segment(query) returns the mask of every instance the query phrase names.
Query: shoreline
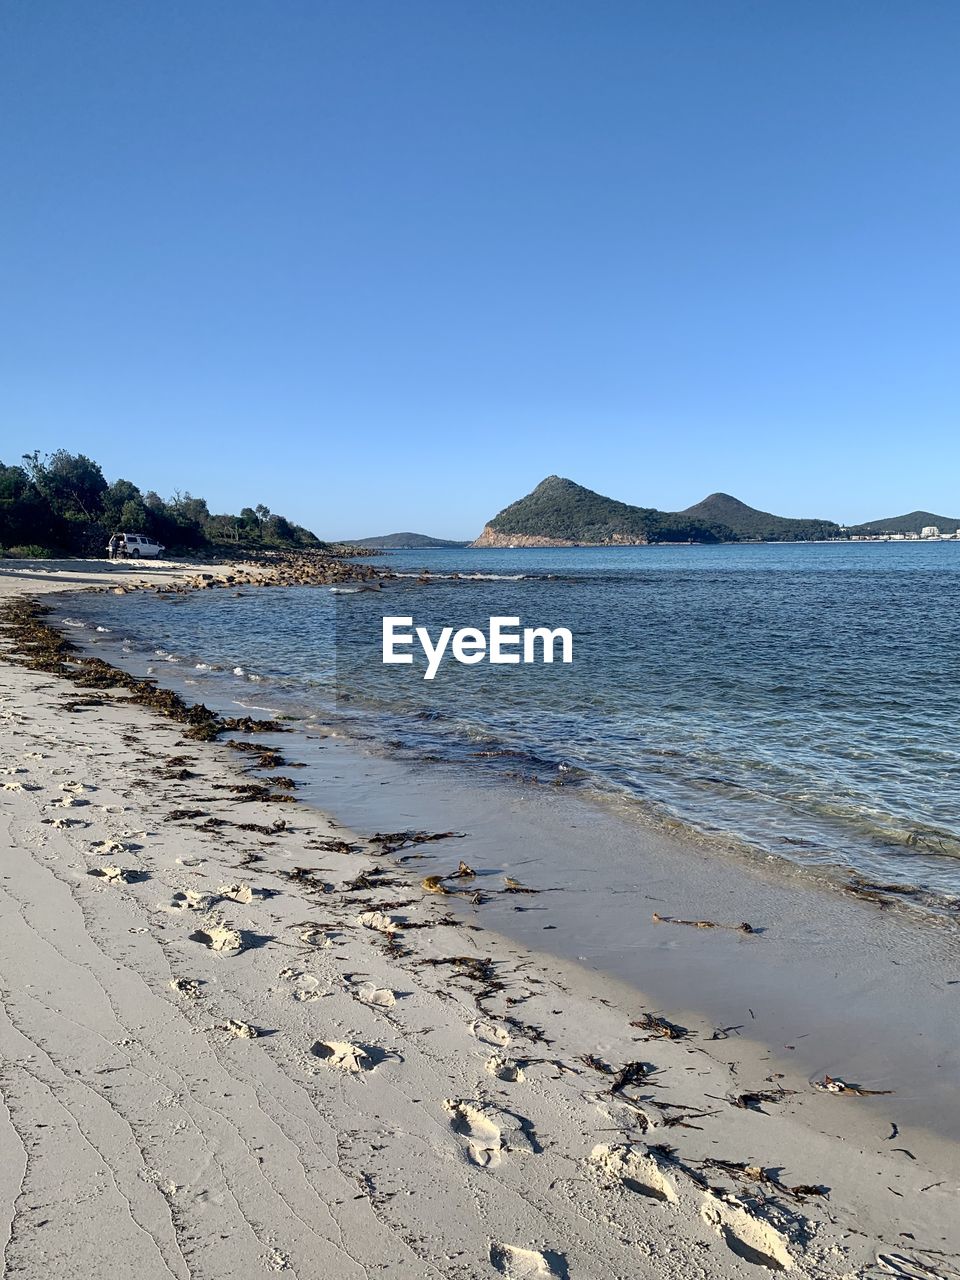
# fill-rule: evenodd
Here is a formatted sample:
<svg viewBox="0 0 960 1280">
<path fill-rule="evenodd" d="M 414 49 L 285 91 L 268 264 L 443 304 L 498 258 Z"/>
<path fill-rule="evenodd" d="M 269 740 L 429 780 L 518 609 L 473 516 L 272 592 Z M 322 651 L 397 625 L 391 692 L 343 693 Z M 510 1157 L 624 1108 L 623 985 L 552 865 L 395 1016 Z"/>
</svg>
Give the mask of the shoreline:
<svg viewBox="0 0 960 1280">
<path fill-rule="evenodd" d="M 386 701 L 387 729 L 375 704 L 350 699 L 344 704 L 324 707 L 320 718 L 362 741 L 386 736 L 398 758 L 473 769 L 475 734 L 484 737 L 484 761 L 508 784 L 566 784 L 564 793 L 585 796 L 599 808 L 623 815 L 626 820 L 716 851 L 719 857 L 768 866 L 775 862 L 787 876 L 797 871 L 803 876 L 884 908 L 903 910 L 920 921 L 957 923 L 957 852 L 932 841 L 938 833 L 918 822 L 915 836 L 905 812 L 883 814 L 885 826 L 859 822 L 844 831 L 823 804 L 798 814 L 777 806 L 778 797 L 768 791 L 738 816 L 730 807 L 728 793 L 722 817 L 709 807 L 718 797 L 689 791 L 689 778 L 681 774 L 667 778 L 667 792 L 655 798 L 647 794 L 644 778 L 624 780 L 609 759 L 567 755 L 563 745 L 541 752 L 532 742 L 479 717 L 445 735 L 444 728 L 395 715 Z M 188 696 L 251 707 L 264 706 L 292 719 L 316 719 L 315 681 L 299 674 L 291 686 L 268 656 L 233 649 L 222 619 L 230 616 L 230 602 L 216 601 L 209 616 L 199 598 L 162 642 L 145 634 L 118 646 L 125 627 L 138 627 L 125 604 L 106 604 L 100 613 L 95 599 L 89 599 L 77 618 L 63 617 L 62 626 L 77 629 L 90 654 L 105 652 L 108 660 L 151 673 Z M 279 595 L 241 605 L 232 625 L 242 629 L 241 613 L 253 609 L 263 630 L 273 607 L 282 608 Z M 191 626 L 181 620 L 192 617 L 201 635 L 208 616 L 221 619 L 203 645 L 190 646 Z M 163 636 L 165 618 L 173 613 L 165 607 L 148 606 L 145 611 Z M 434 580 L 445 575 L 400 572 L 393 579 Z M 312 611 L 309 592 L 298 592 L 289 603 Z M 525 575 L 472 575 L 515 578 Z M 333 588 L 353 594 L 357 588 Z M 93 626 L 103 619 L 110 627 Z"/>
<path fill-rule="evenodd" d="M 265 552 L 252 557 L 239 556 L 220 560 L 128 559 L 113 561 L 79 557 L 52 558 L 39 560 L 0 558 L 0 594 L 8 593 L 11 583 L 28 582 L 30 592 L 85 590 L 100 592 L 112 590 L 120 594 L 137 591 L 172 591 L 183 592 L 203 589 L 303 585 L 330 585 L 339 581 L 368 582 L 374 590 L 379 579 L 391 576 L 388 570 L 379 569 L 358 558 L 324 552 Z"/>
<path fill-rule="evenodd" d="M 761 1267 L 814 1275 L 872 1274 L 878 1254 L 958 1249 L 960 1236 L 948 1227 L 958 1148 L 918 1130 L 891 1144 L 873 1101 L 818 1094 L 803 1077 L 774 1079 L 760 1045 L 743 1039 L 710 1043 L 698 1029 L 678 1038 L 629 1026 L 643 1012 L 656 1017 L 637 991 L 450 914 L 450 903 L 384 857 L 385 850 L 305 805 L 236 797 L 252 778 L 220 743 L 178 742 L 182 730 L 107 691 L 48 702 L 72 687 L 52 676 L 2 662 L 4 763 L 31 737 L 44 759 L 22 751 L 4 785 L 12 848 L 18 858 L 3 889 L 4 919 L 19 931 L 5 962 L 47 985 L 41 1000 L 5 980 L 15 1031 L 4 1028 L 5 1081 L 19 1080 L 8 1124 L 45 1114 L 74 1089 L 66 1073 L 47 1100 L 31 1090 L 21 1044 L 25 1026 L 42 1027 L 44 1065 L 68 1054 L 127 1053 L 97 1024 L 130 985 L 150 991 L 151 1024 L 126 1026 L 134 1046 L 159 1062 L 201 1045 L 237 1089 L 255 1054 L 261 1118 L 230 1117 L 247 1148 L 267 1138 L 270 1191 L 250 1189 L 247 1171 L 232 1189 L 235 1202 L 281 1196 L 260 1221 L 281 1266 L 299 1275 L 351 1275 L 378 1263 L 387 1274 L 472 1276 L 635 1274 L 735 1275 Z M 146 1223 L 166 1271 L 137 1252 L 141 1274 L 190 1274 L 182 1241 L 204 1251 L 203 1275 L 260 1275 L 271 1269 L 269 1252 L 230 1254 L 206 1212 L 211 1192 L 186 1179 L 129 1185 L 137 1166 L 116 1114 L 139 1139 L 150 1087 L 131 1061 L 119 1070 L 126 1109 L 102 1093 L 81 1112 L 116 1185 L 138 1202 L 135 1233 L 121 1217 L 104 1222 L 133 1260 Z M 20 1189 L 7 1253 L 25 1275 L 50 1273 L 49 1241 L 25 1218 Z M 328 1140 L 305 1163 L 303 1152 L 316 1138 L 318 1104 L 363 1174 L 360 1199 L 343 1184 L 321 1195 L 344 1171 Z M 189 929 L 220 917 L 258 940 L 232 958 L 189 942 Z M 322 1031 L 338 1042 L 363 1033 L 372 1068 L 347 1072 L 309 1049 Z M 82 985 L 108 952 L 121 976 L 66 1008 L 45 965 Z M 204 970 L 198 999 L 158 981 L 160 955 Z M 100 835 L 129 847 L 112 854 L 130 880 L 91 876 L 90 847 Z M 478 847 L 472 838 L 409 845 L 452 864 Z M 364 908 L 407 916 L 412 927 L 380 931 L 356 923 Z M 267 1036 L 209 1027 L 210 1006 L 235 1023 L 260 1015 Z M 51 957 L 52 933 L 65 928 L 88 964 Z M 47 1154 L 23 1162 L 33 1200 L 52 1171 Z M 358 989 L 368 979 L 407 996 L 391 1005 L 366 1002 Z M 157 1165 L 174 1163 L 172 1133 L 140 1143 Z M 240 904 L 213 883 L 243 874 L 252 897 Z M 64 784 L 109 792 L 84 803 L 64 806 Z M 619 1069 L 639 1057 L 646 1064 L 632 1084 L 613 1091 Z M 437 1223 L 427 1204 L 431 1189 L 457 1205 Z M 177 892 L 211 898 L 198 913 L 171 905 Z M 79 1239 L 61 1219 L 57 1247 L 64 1262 Z M 418 1186 L 412 1150 L 429 1160 L 433 1187 Z M 205 816 L 164 821 L 163 805 L 190 810 L 201 802 Z M 305 1210 L 311 1195 L 327 1219 L 342 1217 L 319 1232 Z M 53 886 L 69 923 L 50 913 L 40 882 Z M 397 829 L 442 829 L 411 821 L 393 794 Z M 43 812 L 60 814 L 91 827 L 44 827 Z M 283 924 L 315 930 L 314 941 L 290 943 Z M 216 1124 L 199 1124 L 200 1145 L 217 1150 Z M 729 1099 L 758 1089 L 773 1098 L 736 1107 Z M 291 965 L 319 983 L 289 990 Z M 252 840 L 256 857 L 239 872 L 234 857 Z M 241 837 L 233 826 L 241 817 L 267 830 Z M 785 1189 L 830 1184 L 830 1198 Z M 285 734 L 263 738 L 285 756 Z M 283 1129 L 294 1114 L 299 1140 Z M 80 758 L 92 781 L 75 778 Z M 125 808 L 97 810 L 102 797 Z M 270 1110 L 283 1097 L 294 1110 Z M 318 1090 L 312 1110 L 302 1095 Z"/>
<path fill-rule="evenodd" d="M 923 986 L 926 975 L 960 972 L 960 938 L 951 930 L 957 920 L 950 910 L 933 908 L 910 889 L 890 884 L 876 884 L 842 866 L 806 866 L 722 834 L 639 812 L 626 815 L 614 796 L 573 791 L 557 798 L 573 812 L 583 807 L 609 827 L 624 827 L 648 863 L 685 862 L 671 883 L 669 904 L 682 903 L 682 911 L 664 922 L 690 925 L 699 922 L 722 931 L 733 927 L 719 917 L 727 907 L 734 914 L 767 914 L 794 932 L 803 932 L 807 911 L 823 912 L 822 902 L 837 936 L 849 933 L 852 940 L 836 960 L 838 970 L 859 963 L 858 948 L 871 951 L 877 929 L 884 934 L 896 967 L 911 966 L 915 984 L 909 992 L 897 973 L 895 1007 L 901 1011 L 931 1003 Z M 621 980 L 637 991 L 652 992 L 696 1018 L 719 1022 L 734 1016 L 725 986 L 738 996 L 744 983 L 728 962 L 721 966 L 723 981 L 718 983 L 712 972 L 714 958 L 706 952 L 690 965 L 698 940 L 687 946 L 676 973 L 665 972 L 648 940 L 639 951 L 646 965 L 639 978 L 605 941 L 584 956 L 572 945 L 547 948 L 554 958 L 581 961 L 605 979 Z M 347 754 L 344 767 L 351 776 L 366 775 L 365 793 L 372 798 L 382 794 L 383 788 L 401 779 L 405 788 L 415 787 L 425 813 L 450 780 L 459 797 L 472 786 L 462 762 L 432 760 L 424 771 L 406 755 L 394 756 L 377 747 L 326 726 L 319 737 Z M 855 1070 L 875 1082 L 899 1083 L 907 1073 L 907 1055 L 869 1059 L 845 1026 L 835 1045 L 825 1044 L 825 1034 L 801 1031 L 785 1016 L 775 1025 L 749 1027 L 762 1045 L 799 1037 L 807 1043 L 787 1046 L 791 1052 L 805 1048 L 809 1075 Z M 953 1015 L 952 1007 L 916 1023 L 915 1035 L 926 1038 L 927 1082 L 936 1086 L 946 1107 L 946 1132 L 960 1141 L 960 1114 L 949 1091 L 960 1082 L 960 1059 L 955 1041 L 938 1034 L 939 1024 L 949 1025 Z M 773 959 L 782 967 L 803 973 L 817 989 L 825 962 L 820 954 L 809 964 L 803 949 L 811 945 L 821 950 L 828 937 L 822 929 L 791 940 L 793 949 L 781 947 Z M 515 808 L 510 821 L 527 823 L 520 837 L 527 851 L 547 841 L 555 848 L 565 840 L 564 823 L 551 824 L 552 799 L 545 815 L 543 806 L 533 820 Z M 866 1011 L 878 1027 L 887 1015 L 888 993 L 872 1001 L 843 980 L 831 995 L 831 1013 L 838 1000 L 859 998 L 861 1017 Z M 211 694 L 177 668 L 161 669 L 163 684 L 151 679 L 160 688 L 173 688 L 188 701 Z M 222 715 L 274 715 L 269 706 L 240 700 L 221 690 L 212 700 Z M 488 795 L 519 794 L 525 783 L 509 775 L 492 777 L 479 785 L 480 807 L 486 809 Z M 945 1113 L 930 1103 L 926 1108 L 918 1101 L 905 1120 L 939 1131 L 944 1128 Z M 336 786 L 329 792 L 313 787 L 312 803 L 342 818 L 344 811 L 342 788 Z M 710 967 L 712 979 L 707 998 L 701 985 L 699 1001 L 686 997 L 701 958 Z M 390 813 L 352 805 L 349 816 L 370 826 L 389 825 Z M 526 946 L 538 950 L 544 941 L 532 930 L 507 919 L 505 931 Z M 494 848 L 485 850 L 498 862 L 497 844 L 508 847 L 517 840 L 517 830 L 507 827 L 494 833 Z M 766 995 L 779 995 L 778 1003 L 806 1014 L 804 1002 L 797 1003 L 789 983 L 778 992 L 772 987 Z M 911 945 L 904 931 L 919 927 L 933 929 L 922 949 Z M 580 932 L 577 910 L 561 918 L 562 932 L 577 938 Z M 459 814 L 440 807 L 436 812 L 438 825 L 457 825 Z M 549 874 L 538 892 L 573 888 L 582 895 L 585 885 L 554 885 Z M 594 913 L 607 919 L 612 904 L 598 899 Z M 120 659 L 124 670 L 147 658 L 146 653 Z M 621 852 L 618 865 L 604 868 L 622 878 L 624 859 Z M 647 900 L 663 906 L 663 899 L 641 894 L 641 911 Z M 704 883 L 720 872 L 722 890 Z M 773 892 L 757 899 L 754 890 L 758 884 Z M 214 585 L 235 585 L 232 572 Z M 178 590 L 211 584 L 194 580 Z M 910 1057 L 910 1076 L 916 1076 L 916 1058 Z M 544 797 L 544 787 L 531 791 L 531 797 Z M 303 723 L 298 730 L 308 737 L 315 737 Z M 518 863 L 504 862 L 506 871 L 517 870 Z M 537 858 L 528 856 L 518 865 L 521 869 Z M 691 856 L 695 862 L 707 859 L 707 867 L 691 865 Z M 290 719 L 285 709 L 276 711 L 282 720 Z M 590 815 L 585 822 L 569 822 L 573 826 L 590 825 Z M 946 1055 L 946 1062 L 933 1062 L 933 1057 Z M 770 933 L 766 926 L 756 929 L 757 934 Z M 849 929 L 851 921 L 859 922 L 856 930 Z M 546 837 L 539 827 L 551 827 Z M 683 919 L 693 912 L 698 920 Z M 758 1017 L 750 1007 L 749 1019 Z M 277 585 L 268 578 L 262 585 Z M 621 830 L 618 843 L 626 843 Z M 556 923 L 544 927 L 556 931 Z M 430 861 L 429 849 L 422 856 Z"/>
<path fill-rule="evenodd" d="M 465 832 L 484 877 L 509 875 L 536 893 L 510 900 L 496 896 L 479 907 L 457 907 L 471 920 L 557 962 L 576 963 L 594 986 L 617 981 L 647 1004 L 711 1033 L 724 1026 L 808 1084 L 830 1073 L 895 1095 L 882 1104 L 862 1103 L 879 1124 L 888 1110 L 901 1127 L 912 1124 L 960 1143 L 960 1109 L 956 1104 L 960 1067 L 954 1024 L 960 944 L 953 922 L 933 917 L 920 923 L 908 909 L 889 909 L 782 865 L 718 854 L 715 845 L 605 812 L 573 791 L 555 799 L 548 788 L 505 785 L 500 778 L 472 780 L 461 767 L 431 764 L 424 769 L 337 736 L 294 732 L 287 754 L 305 766 L 302 796 L 355 828 L 377 829 L 390 819 Z M 427 847 L 416 864 L 420 871 L 443 874 L 450 865 L 444 850 Z"/>
</svg>

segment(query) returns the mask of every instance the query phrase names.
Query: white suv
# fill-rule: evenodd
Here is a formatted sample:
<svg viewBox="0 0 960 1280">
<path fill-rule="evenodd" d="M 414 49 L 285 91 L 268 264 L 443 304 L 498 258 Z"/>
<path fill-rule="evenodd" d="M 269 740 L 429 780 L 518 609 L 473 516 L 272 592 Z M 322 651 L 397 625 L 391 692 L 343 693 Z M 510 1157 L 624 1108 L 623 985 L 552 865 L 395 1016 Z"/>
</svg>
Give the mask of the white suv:
<svg viewBox="0 0 960 1280">
<path fill-rule="evenodd" d="M 117 557 L 139 558 L 144 557 L 158 557 L 165 549 L 162 545 L 146 536 L 128 533 L 122 533 L 120 537 L 120 542 L 116 552 Z"/>
</svg>

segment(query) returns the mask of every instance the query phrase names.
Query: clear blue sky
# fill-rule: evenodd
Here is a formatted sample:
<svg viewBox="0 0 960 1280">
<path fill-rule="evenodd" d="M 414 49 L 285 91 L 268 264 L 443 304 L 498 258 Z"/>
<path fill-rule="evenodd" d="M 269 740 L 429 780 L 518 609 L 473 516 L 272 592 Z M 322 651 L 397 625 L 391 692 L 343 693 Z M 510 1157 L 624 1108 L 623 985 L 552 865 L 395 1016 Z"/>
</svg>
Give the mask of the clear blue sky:
<svg viewBox="0 0 960 1280">
<path fill-rule="evenodd" d="M 960 165 L 960 4 L 951 0 L 132 0 L 4 0 L 0 19 L 0 460 L 62 446 L 97 457 L 109 477 L 205 495 L 215 511 L 262 501 L 330 537 L 412 529 L 463 538 L 551 472 L 625 500 L 678 509 L 719 488 L 780 514 L 863 520 L 919 507 L 960 515 Z"/>
</svg>

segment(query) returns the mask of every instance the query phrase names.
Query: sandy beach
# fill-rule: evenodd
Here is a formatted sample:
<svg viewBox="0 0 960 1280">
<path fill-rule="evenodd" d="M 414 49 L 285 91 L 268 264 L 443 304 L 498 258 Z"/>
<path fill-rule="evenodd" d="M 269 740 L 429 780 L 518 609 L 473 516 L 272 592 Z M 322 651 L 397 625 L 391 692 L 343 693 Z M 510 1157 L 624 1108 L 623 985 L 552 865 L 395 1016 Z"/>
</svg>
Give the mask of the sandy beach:
<svg viewBox="0 0 960 1280">
<path fill-rule="evenodd" d="M 0 1025 L 0 1235 L 5 1275 L 27 1277 L 327 1277 L 735 1278 L 786 1269 L 799 1276 L 950 1280 L 960 1274 L 957 1144 L 883 1119 L 882 1098 L 820 1089 L 799 1070 L 782 1069 L 754 1041 L 721 1040 L 629 987 L 527 949 L 450 906 L 474 891 L 472 841 L 402 816 L 386 833 L 345 828 L 336 818 L 297 800 L 281 733 L 239 737 L 258 751 L 195 739 L 179 724 L 130 701 L 126 688 L 88 690 L 29 666 L 6 635 L 0 665 L 0 967 L 3 1010 Z M 0 598 L 74 589 L 195 583 L 197 566 L 0 562 Z M 423 851 L 446 878 L 431 881 L 414 856 Z M 213 582 L 235 575 L 235 566 L 202 566 Z M 505 896 L 523 891 L 502 879 L 483 888 Z"/>
</svg>

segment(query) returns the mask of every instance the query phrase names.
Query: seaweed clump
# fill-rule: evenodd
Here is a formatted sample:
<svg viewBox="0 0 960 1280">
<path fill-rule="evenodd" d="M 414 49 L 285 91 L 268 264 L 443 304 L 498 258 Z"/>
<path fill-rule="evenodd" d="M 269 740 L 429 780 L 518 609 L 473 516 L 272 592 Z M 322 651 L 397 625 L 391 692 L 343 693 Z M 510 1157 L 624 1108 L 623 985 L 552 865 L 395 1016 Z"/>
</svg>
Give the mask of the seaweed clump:
<svg viewBox="0 0 960 1280">
<path fill-rule="evenodd" d="M 45 620 L 53 610 L 31 597 L 15 597 L 0 608 L 0 633 L 7 638 L 8 646 L 2 655 L 7 661 L 68 680 L 83 689 L 123 689 L 129 694 L 127 701 L 143 706 L 184 726 L 186 737 L 203 741 L 213 741 L 225 732 L 257 733 L 285 731 L 278 722 L 241 717 L 222 717 L 201 703 L 190 704 L 174 691 L 158 688 L 152 679 L 136 677 L 98 658 L 79 656 L 77 647 Z"/>
</svg>

